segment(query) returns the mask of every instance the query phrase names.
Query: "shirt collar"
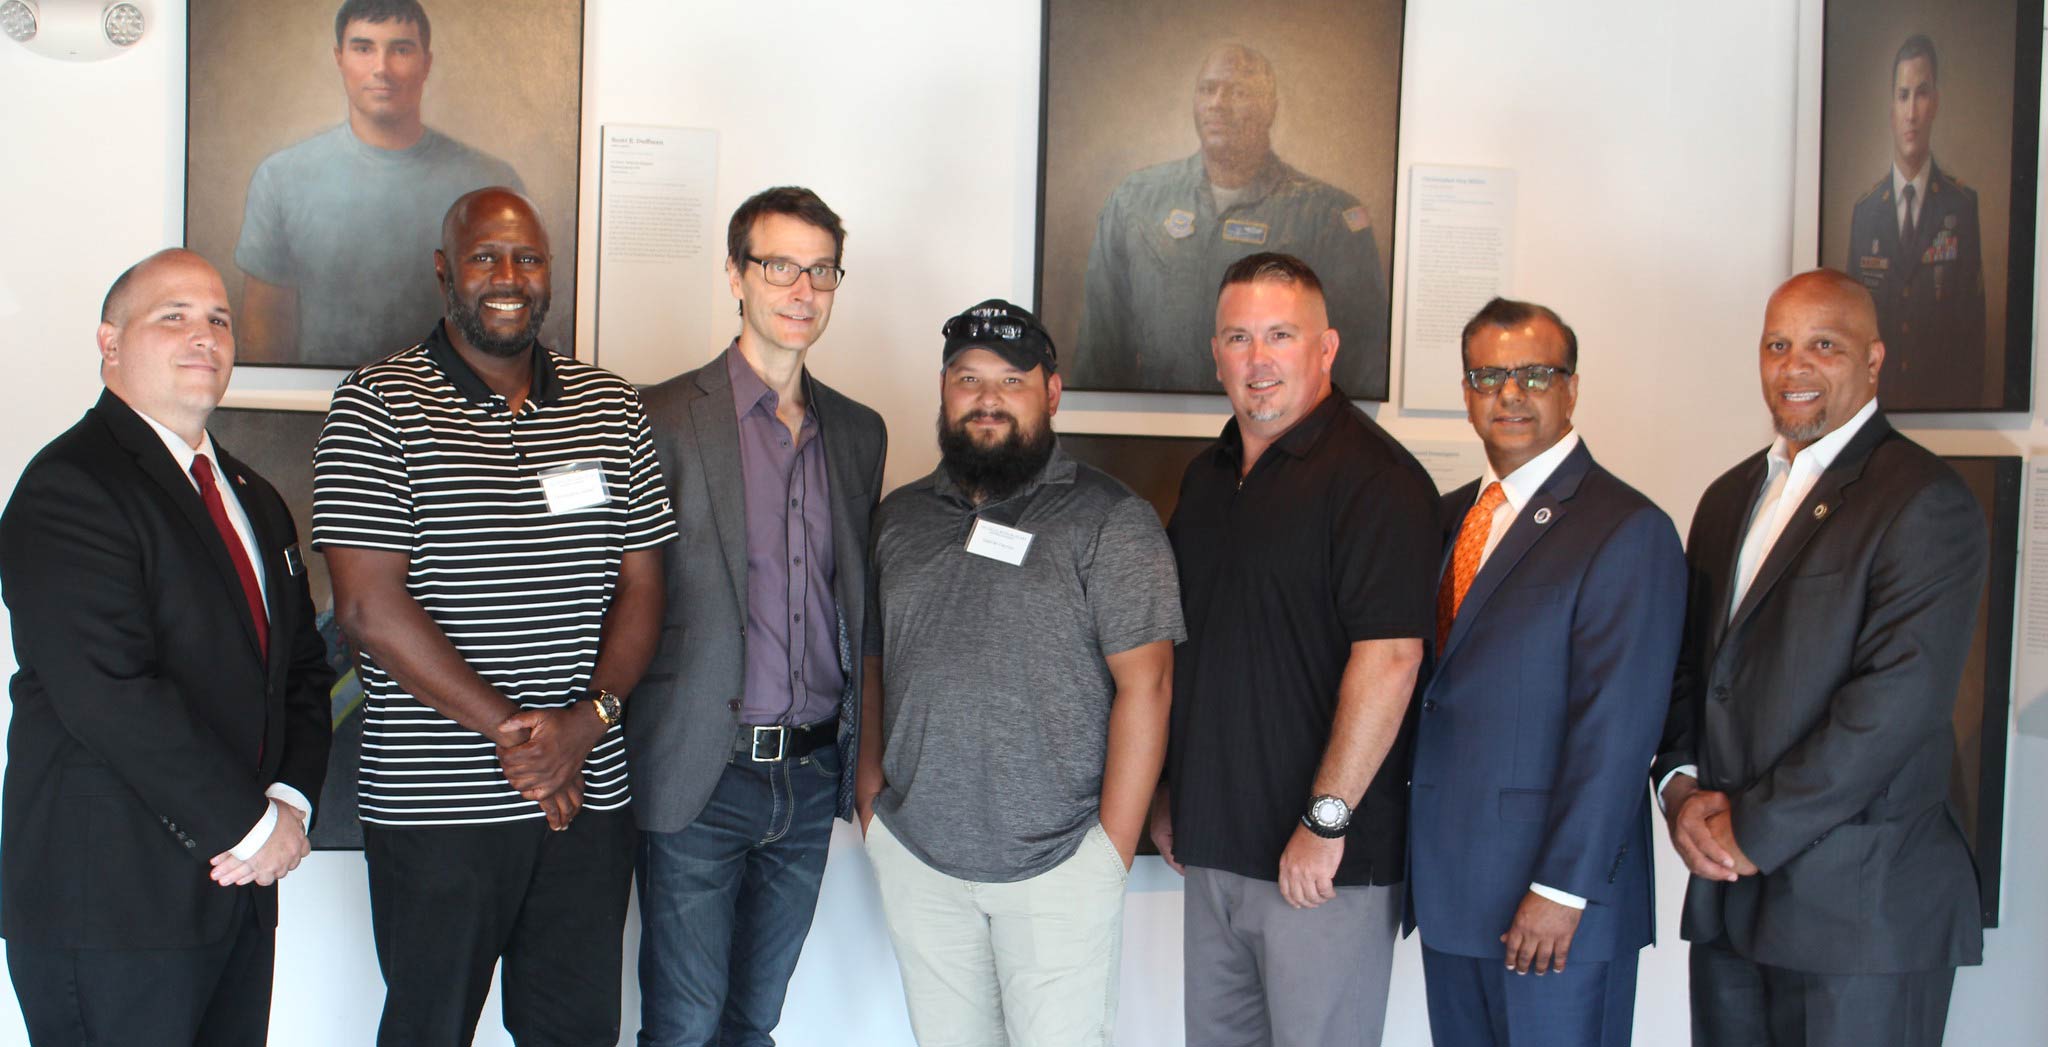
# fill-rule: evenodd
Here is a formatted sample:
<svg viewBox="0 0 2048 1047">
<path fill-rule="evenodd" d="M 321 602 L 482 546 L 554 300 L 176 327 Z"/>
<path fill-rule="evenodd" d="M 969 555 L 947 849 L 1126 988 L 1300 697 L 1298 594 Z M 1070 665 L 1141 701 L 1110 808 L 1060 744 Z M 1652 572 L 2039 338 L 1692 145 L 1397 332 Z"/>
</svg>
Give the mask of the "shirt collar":
<svg viewBox="0 0 2048 1047">
<path fill-rule="evenodd" d="M 1342 390 L 1333 385 L 1330 393 L 1314 408 L 1272 441 L 1269 448 L 1278 449 L 1295 458 L 1305 458 L 1331 421 L 1350 402 Z M 1232 461 L 1241 463 L 1243 454 L 1241 433 L 1237 419 L 1234 415 L 1226 424 L 1218 440 Z"/>
<path fill-rule="evenodd" d="M 933 485 L 935 493 L 977 512 L 1033 494 L 1045 485 L 1075 482 L 1077 467 L 1074 459 L 1066 452 L 1062 444 L 1055 435 L 1054 449 L 1046 464 L 1035 477 L 1006 499 L 976 505 L 957 484 L 942 462 L 935 472 Z"/>
<path fill-rule="evenodd" d="M 467 399 L 480 403 L 489 404 L 499 397 L 475 372 L 461 356 L 447 337 L 444 322 L 437 321 L 423 343 L 430 359 Z M 531 349 L 533 376 L 527 401 L 539 406 L 553 405 L 560 392 L 552 352 L 536 341 Z"/>
<path fill-rule="evenodd" d="M 1775 437 L 1768 453 L 1769 472 L 1773 473 L 1796 466 L 1807 475 L 1817 475 L 1827 469 L 1845 446 L 1876 413 L 1878 400 L 1873 396 L 1848 422 L 1817 440 L 1799 453 L 1796 459 L 1791 456 L 1786 439 L 1782 436 Z"/>
<path fill-rule="evenodd" d="M 768 387 L 737 347 L 736 338 L 726 351 L 726 362 L 729 380 L 733 391 L 735 417 L 744 418 L 749 412 L 758 408 L 771 418 L 775 416 L 779 408 L 780 398 L 776 391 Z M 815 421 L 807 397 L 803 424 L 808 427 Z M 801 379 L 809 392 L 809 376 L 806 369 Z"/>
<path fill-rule="evenodd" d="M 1916 201 L 1925 201 L 1927 193 L 1927 187 L 1930 180 L 1933 163 L 1931 157 L 1914 178 L 1906 179 L 1895 161 L 1892 170 L 1892 186 L 1895 202 L 1903 196 L 1902 190 L 1905 185 L 1912 184 L 1915 188 Z"/>
<path fill-rule="evenodd" d="M 1292 171 L 1275 153 L 1268 151 L 1265 163 L 1255 177 L 1237 192 L 1241 193 L 1239 206 L 1260 200 L 1271 194 Z M 1189 184 L 1204 190 L 1211 189 L 1207 177 L 1203 156 L 1199 149 L 1187 161 L 1183 173 Z"/>
<path fill-rule="evenodd" d="M 195 449 L 180 436 L 148 415 L 139 410 L 135 412 L 163 442 L 183 473 L 189 477 L 194 459 L 204 453 L 213 465 L 216 478 L 221 475 L 219 456 L 210 438 L 210 433 L 202 430 L 202 439 L 199 447 Z"/>
<path fill-rule="evenodd" d="M 1489 461 L 1484 477 L 1486 483 L 1498 482 L 1509 505 L 1517 515 L 1561 464 L 1581 443 L 1575 429 L 1568 432 L 1551 447 L 1504 477 L 1498 477 Z"/>
</svg>

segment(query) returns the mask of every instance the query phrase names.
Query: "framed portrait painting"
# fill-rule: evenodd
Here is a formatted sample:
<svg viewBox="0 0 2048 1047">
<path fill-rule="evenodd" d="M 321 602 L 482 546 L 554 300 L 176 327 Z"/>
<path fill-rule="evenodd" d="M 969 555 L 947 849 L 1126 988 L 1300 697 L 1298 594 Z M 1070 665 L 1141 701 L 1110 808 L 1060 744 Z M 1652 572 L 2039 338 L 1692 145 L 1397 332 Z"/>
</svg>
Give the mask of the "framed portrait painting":
<svg viewBox="0 0 2048 1047">
<path fill-rule="evenodd" d="M 2034 261 L 2043 21 L 2041 4 L 2025 0 L 1837 0 L 1825 5 L 1822 60 L 1819 262 L 1857 278 L 1874 296 L 1885 354 L 1879 385 L 1889 411 L 2027 411 L 2032 381 Z"/>
<path fill-rule="evenodd" d="M 578 0 L 192 0 L 189 13 L 185 242 L 223 274 L 237 321 L 237 364 L 351 369 L 417 343 L 444 312 L 432 259 L 449 204 L 470 190 L 499 184 L 521 190 L 535 202 L 556 261 L 553 292 L 540 333 L 543 344 L 573 354 L 583 12 Z"/>
<path fill-rule="evenodd" d="M 1151 0 L 1106 4 L 1080 0 L 1048 0 L 1045 6 L 1036 303 L 1060 353 L 1070 389 L 1201 393 L 1220 392 L 1210 354 L 1218 284 L 1230 263 L 1257 252 L 1282 252 L 1303 258 L 1318 275 L 1340 343 L 1333 377 L 1352 399 L 1386 400 L 1388 391 L 1389 290 L 1404 4 L 1396 0 Z"/>
</svg>

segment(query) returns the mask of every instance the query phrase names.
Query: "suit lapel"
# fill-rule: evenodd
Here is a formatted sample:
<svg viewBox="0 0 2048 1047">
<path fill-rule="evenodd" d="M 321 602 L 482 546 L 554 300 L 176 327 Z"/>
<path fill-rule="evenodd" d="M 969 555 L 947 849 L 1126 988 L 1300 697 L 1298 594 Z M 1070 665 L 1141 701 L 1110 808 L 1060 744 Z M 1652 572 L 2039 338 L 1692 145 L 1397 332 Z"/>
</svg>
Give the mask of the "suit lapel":
<svg viewBox="0 0 2048 1047">
<path fill-rule="evenodd" d="M 744 513 L 745 490 L 742 475 L 738 426 L 728 367 L 730 348 L 698 372 L 697 383 L 704 395 L 689 403 L 700 462 L 709 490 L 713 519 L 738 606 L 746 607 L 746 531 Z"/>
<path fill-rule="evenodd" d="M 269 511 L 270 507 L 256 496 L 261 479 L 216 441 L 215 446 L 222 472 L 249 522 L 259 560 L 269 637 L 269 673 L 277 674 L 288 660 L 292 623 L 286 622 L 292 606 L 285 596 L 292 589 L 290 565 L 285 558 L 286 536 Z"/>
<path fill-rule="evenodd" d="M 252 656 L 260 652 L 243 587 L 221 536 L 205 508 L 193 481 L 182 472 L 156 432 L 131 408 L 109 392 L 103 394 L 97 408 L 117 442 L 132 455 L 137 468 L 156 484 L 184 518 L 200 548 L 204 549 L 244 635 Z"/>
<path fill-rule="evenodd" d="M 851 631 L 853 624 L 850 617 L 864 601 L 864 594 L 847 591 L 847 586 L 859 577 L 860 572 L 847 569 L 847 565 L 860 563 L 866 554 L 857 541 L 851 516 L 855 495 L 863 492 L 865 477 L 860 475 L 850 434 L 834 430 L 834 412 L 826 403 L 820 385 L 805 374 L 807 402 L 817 418 L 825 456 L 836 568 L 833 582 L 834 594 Z"/>
<path fill-rule="evenodd" d="M 1570 500 L 1593 462 L 1583 440 L 1557 467 L 1520 512 L 1476 574 L 1454 620 L 1443 654 L 1446 658 L 1458 647 L 1471 622 L 1481 613 L 1487 602 L 1530 549 L 1563 520 Z"/>
<path fill-rule="evenodd" d="M 1712 536 L 1709 540 L 1715 543 L 1712 549 L 1695 551 L 1709 585 L 1704 605 L 1709 609 L 1709 651 L 1718 650 L 1732 618 L 1727 611 L 1731 599 L 1739 555 L 1749 516 L 1753 514 L 1768 468 L 1768 455 L 1759 452 L 1745 467 L 1736 487 L 1747 495 L 1738 505 L 1731 506 L 1734 516 L 1716 525 L 1700 529 L 1699 533 Z"/>
<path fill-rule="evenodd" d="M 1770 549 L 1738 608 L 1728 620 L 1727 632 L 1732 633 L 1751 616 L 1811 540 L 1827 525 L 1845 499 L 1845 491 L 1858 479 L 1873 449 L 1890 434 L 1891 428 L 1883 414 L 1875 413 L 1817 480 Z"/>
</svg>

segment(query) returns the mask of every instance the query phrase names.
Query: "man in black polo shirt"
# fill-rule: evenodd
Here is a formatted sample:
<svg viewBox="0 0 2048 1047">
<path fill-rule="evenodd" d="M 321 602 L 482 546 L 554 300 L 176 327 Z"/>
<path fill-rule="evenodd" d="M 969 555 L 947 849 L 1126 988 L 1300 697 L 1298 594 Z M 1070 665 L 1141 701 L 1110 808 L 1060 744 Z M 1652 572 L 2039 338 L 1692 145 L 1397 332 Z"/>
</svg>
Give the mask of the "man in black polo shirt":
<svg viewBox="0 0 2048 1047">
<path fill-rule="evenodd" d="M 507 188 L 470 192 L 449 209 L 435 262 L 448 313 L 422 343 L 353 372 L 337 389 L 315 454 L 313 542 L 327 557 L 342 626 L 359 650 L 366 708 L 359 790 L 375 944 L 386 987 L 379 1044 L 468 1044 L 502 956 L 504 1024 L 518 1043 L 614 1043 L 618 1037 L 623 924 L 631 882 L 633 834 L 620 697 L 633 689 L 656 649 L 664 606 L 661 545 L 676 533 L 640 398 L 620 377 L 550 351 L 535 340 L 549 301 L 549 241 L 530 203 Z"/>
<path fill-rule="evenodd" d="M 1412 457 L 1333 386 L 1329 373 L 1338 348 L 1315 273 L 1293 256 L 1260 252 L 1231 265 L 1221 287 L 1212 355 L 1234 414 L 1218 441 L 1190 463 L 1168 531 L 1178 559 L 1188 638 L 1176 655 L 1169 758 L 1151 824 L 1160 852 L 1185 870 L 1185 1002 L 1188 1041 L 1206 1044 L 1378 1044 L 1401 905 L 1406 763 L 1403 724 L 1432 617 L 1431 595 L 1439 548 L 1434 487 Z"/>
</svg>

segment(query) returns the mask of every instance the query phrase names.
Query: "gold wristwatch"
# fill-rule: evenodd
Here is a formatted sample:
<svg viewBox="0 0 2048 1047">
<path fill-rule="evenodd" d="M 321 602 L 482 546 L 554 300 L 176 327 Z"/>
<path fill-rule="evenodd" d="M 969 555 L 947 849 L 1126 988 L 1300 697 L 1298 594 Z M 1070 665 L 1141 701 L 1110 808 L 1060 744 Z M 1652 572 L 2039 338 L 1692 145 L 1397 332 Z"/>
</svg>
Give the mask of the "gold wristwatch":
<svg viewBox="0 0 2048 1047">
<path fill-rule="evenodd" d="M 598 716 L 607 727 L 614 726 L 621 722 L 623 715 L 623 702 L 619 697 L 601 688 L 595 690 L 591 700 Z"/>
</svg>

